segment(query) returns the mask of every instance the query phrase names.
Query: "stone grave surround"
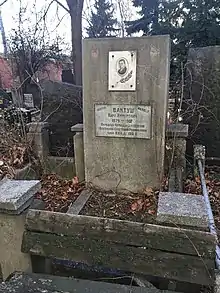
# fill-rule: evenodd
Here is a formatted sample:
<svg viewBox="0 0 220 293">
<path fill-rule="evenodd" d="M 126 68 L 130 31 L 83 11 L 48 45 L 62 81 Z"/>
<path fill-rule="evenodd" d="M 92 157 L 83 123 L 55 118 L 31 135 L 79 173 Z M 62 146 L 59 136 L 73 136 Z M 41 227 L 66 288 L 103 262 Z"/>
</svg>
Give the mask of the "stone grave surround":
<svg viewBox="0 0 220 293">
<path fill-rule="evenodd" d="M 0 241 L 0 271 L 2 271 L 2 276 L 4 280 L 12 273 L 17 270 L 26 271 L 30 271 L 31 267 L 30 256 L 21 253 L 21 246 L 24 229 L 26 213 L 27 209 L 34 203 L 34 196 L 36 192 L 40 190 L 41 184 L 39 180 L 16 180 L 4 179 L 0 181 L 0 230 L 1 234 Z M 1 280 L 1 274 L 0 277 Z"/>
<path fill-rule="evenodd" d="M 209 231 L 208 224 L 208 217 L 204 197 L 201 195 L 189 194 L 173 192 L 160 192 L 159 197 L 157 215 L 157 221 L 159 224 L 162 223 L 174 225 L 176 227 L 187 227 L 193 228 L 198 230 L 202 230 Z"/>
<path fill-rule="evenodd" d="M 114 38 L 102 39 L 85 39 L 83 43 L 83 104 L 85 181 L 105 190 L 123 190 L 136 192 L 147 186 L 160 187 L 164 168 L 165 134 L 168 97 L 170 53 L 170 43 L 169 36 L 154 36 L 150 37 L 118 39 Z"/>
</svg>

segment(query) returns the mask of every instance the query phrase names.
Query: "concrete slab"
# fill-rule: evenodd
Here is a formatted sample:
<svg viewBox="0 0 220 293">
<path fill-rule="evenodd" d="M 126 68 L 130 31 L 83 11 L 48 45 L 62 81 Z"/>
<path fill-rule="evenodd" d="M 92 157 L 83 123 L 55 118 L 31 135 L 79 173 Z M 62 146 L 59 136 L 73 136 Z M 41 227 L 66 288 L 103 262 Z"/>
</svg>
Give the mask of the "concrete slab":
<svg viewBox="0 0 220 293">
<path fill-rule="evenodd" d="M 4 212 L 15 213 L 20 213 L 27 208 L 31 201 L 35 193 L 40 190 L 41 186 L 41 184 L 39 180 L 17 180 L 5 179 L 1 181 L 0 186 L 0 210 Z"/>
<path fill-rule="evenodd" d="M 157 214 L 157 221 L 165 223 L 171 223 L 175 225 L 197 227 L 197 228 L 206 229 L 208 228 L 208 218 L 206 210 L 205 203 L 204 199 L 202 195 L 187 194 L 183 193 L 169 192 L 161 192 L 159 195 L 158 209 Z"/>
</svg>

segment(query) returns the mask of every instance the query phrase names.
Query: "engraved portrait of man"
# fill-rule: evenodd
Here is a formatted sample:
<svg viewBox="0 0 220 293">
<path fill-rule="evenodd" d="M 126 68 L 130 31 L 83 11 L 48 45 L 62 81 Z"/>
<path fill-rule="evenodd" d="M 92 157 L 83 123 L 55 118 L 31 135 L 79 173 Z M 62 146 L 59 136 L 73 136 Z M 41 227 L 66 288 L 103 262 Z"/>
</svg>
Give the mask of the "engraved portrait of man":
<svg viewBox="0 0 220 293">
<path fill-rule="evenodd" d="M 118 74 L 122 76 L 126 74 L 127 70 L 127 68 L 126 59 L 122 58 L 120 60 L 119 58 L 118 65 Z"/>
</svg>

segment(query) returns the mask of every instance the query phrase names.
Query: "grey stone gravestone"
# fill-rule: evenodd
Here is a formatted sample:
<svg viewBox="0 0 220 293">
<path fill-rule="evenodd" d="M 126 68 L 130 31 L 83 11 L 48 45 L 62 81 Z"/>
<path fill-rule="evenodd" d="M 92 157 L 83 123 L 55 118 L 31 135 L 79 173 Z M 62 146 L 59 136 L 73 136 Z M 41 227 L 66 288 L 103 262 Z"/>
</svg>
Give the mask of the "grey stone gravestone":
<svg viewBox="0 0 220 293">
<path fill-rule="evenodd" d="M 169 77 L 169 66 L 170 44 L 169 36 L 155 36 L 151 37 L 118 39 L 85 39 L 83 46 L 83 95 L 84 105 L 83 109 L 84 125 L 84 141 L 85 175 L 86 181 L 106 190 L 126 190 L 135 192 L 147 186 L 156 187 L 160 186 L 163 173 L 164 162 L 165 128 L 166 120 Z"/>
<path fill-rule="evenodd" d="M 172 192 L 161 192 L 159 196 L 158 208 L 157 215 L 157 222 L 169 223 L 180 226 L 188 226 L 200 228 L 204 230 L 208 229 L 208 218 L 204 199 L 202 195 L 189 194 Z"/>
<path fill-rule="evenodd" d="M 50 124 L 50 142 L 49 146 L 51 155 L 56 156 L 65 157 L 74 155 L 72 139 L 71 126 L 77 123 L 82 123 L 82 100 L 81 96 L 82 88 L 71 84 L 63 83 L 59 82 L 45 81 L 41 85 L 44 90 L 44 100 L 42 112 L 42 122 L 44 120 Z"/>
<path fill-rule="evenodd" d="M 19 214 L 30 205 L 31 200 L 32 201 L 34 194 L 38 191 L 40 190 L 41 184 L 39 180 L 17 180 L 3 179 L 0 183 L 0 211 L 10 213 Z"/>
<path fill-rule="evenodd" d="M 201 144 L 206 146 L 207 150 L 207 157 L 219 157 L 220 139 L 220 130 L 219 126 L 220 114 L 219 110 L 220 104 L 220 93 L 219 89 L 220 85 L 220 46 L 211 46 L 207 47 L 190 48 L 187 59 L 186 82 L 184 97 L 186 101 L 184 110 L 187 114 L 185 117 L 185 122 L 189 123 L 191 136 L 188 146 L 188 153 L 190 150 L 193 154 L 193 144 Z"/>
</svg>

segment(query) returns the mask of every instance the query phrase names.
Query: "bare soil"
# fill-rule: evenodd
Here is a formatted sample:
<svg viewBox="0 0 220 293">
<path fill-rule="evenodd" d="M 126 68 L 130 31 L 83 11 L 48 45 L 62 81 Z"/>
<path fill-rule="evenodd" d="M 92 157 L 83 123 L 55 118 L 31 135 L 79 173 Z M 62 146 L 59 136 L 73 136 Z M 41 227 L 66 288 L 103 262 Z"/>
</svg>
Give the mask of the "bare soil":
<svg viewBox="0 0 220 293">
<path fill-rule="evenodd" d="M 80 213 L 80 214 L 94 216 L 111 218 L 141 222 L 155 223 L 159 190 L 154 190 L 150 188 L 146 188 L 144 192 L 140 194 L 133 193 L 127 194 L 106 193 L 99 191 L 94 191 L 93 194 L 88 201 Z"/>
<path fill-rule="evenodd" d="M 159 191 L 151 188 L 147 188 L 141 193 L 120 194 L 112 193 L 108 193 L 93 189 L 93 194 L 85 205 L 80 214 L 126 220 L 142 222 L 155 223 Z M 79 183 L 76 177 L 71 180 L 66 180 L 61 178 L 54 174 L 50 174 L 42 177 L 42 187 L 41 192 L 37 193 L 36 198 L 41 199 L 45 202 L 47 210 L 65 213 L 72 202 L 74 202 L 81 192 L 85 187 L 85 185 Z M 220 167 L 210 167 L 205 171 L 206 183 L 218 233 L 220 237 Z M 189 175 L 184 184 L 184 192 L 194 194 L 202 194 L 200 181 L 199 177 L 194 178 Z M 161 191 L 167 191 L 167 180 L 164 181 Z"/>
<path fill-rule="evenodd" d="M 67 180 L 62 178 L 55 174 L 51 174 L 47 175 L 44 175 L 41 180 L 42 187 L 40 191 L 36 194 L 35 198 L 42 200 L 45 204 L 46 208 L 44 209 L 51 211 L 66 213 L 71 203 L 75 201 L 84 188 L 84 185 L 79 183 L 77 177 L 75 177 L 71 180 Z"/>
</svg>

